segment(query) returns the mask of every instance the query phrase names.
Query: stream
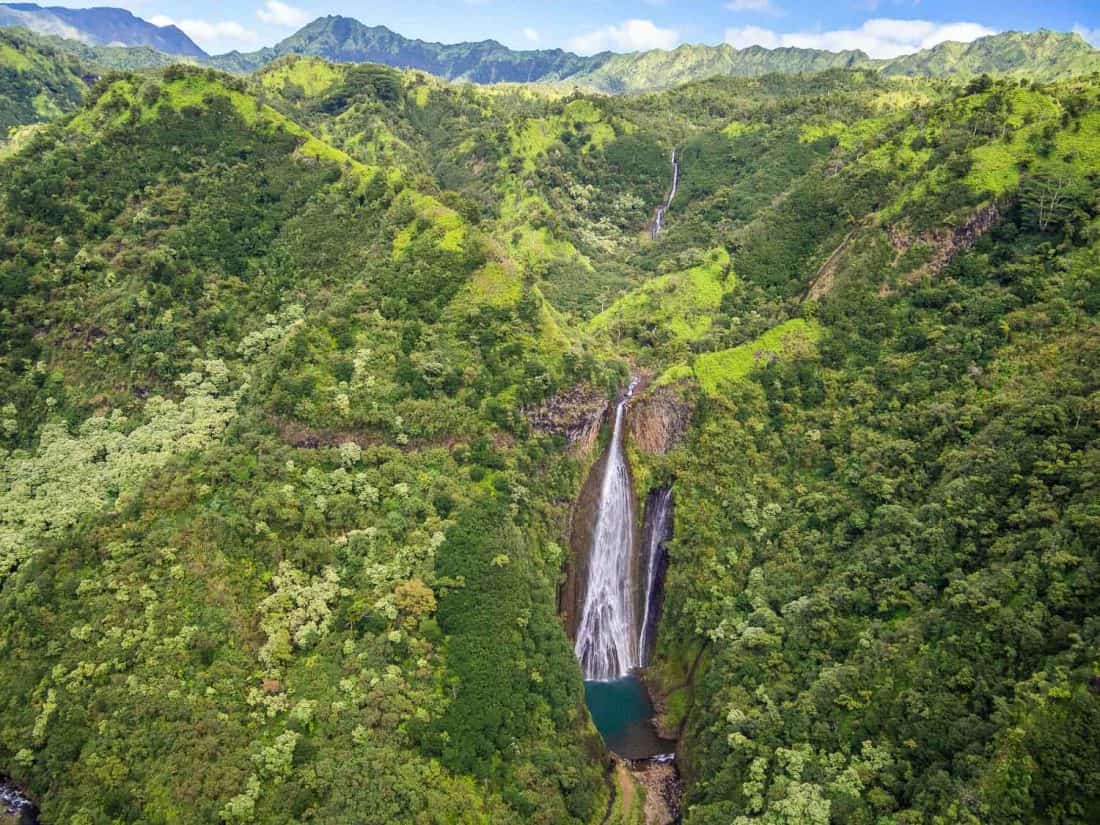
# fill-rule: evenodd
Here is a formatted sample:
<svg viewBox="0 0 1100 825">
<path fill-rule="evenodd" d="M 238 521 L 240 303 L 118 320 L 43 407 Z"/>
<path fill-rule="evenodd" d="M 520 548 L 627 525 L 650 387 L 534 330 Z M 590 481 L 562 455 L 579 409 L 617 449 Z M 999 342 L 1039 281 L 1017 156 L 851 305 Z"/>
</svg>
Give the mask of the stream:
<svg viewBox="0 0 1100 825">
<path fill-rule="evenodd" d="M 676 151 L 674 148 L 671 153 L 672 179 L 671 187 L 668 195 L 663 205 L 659 206 L 656 210 L 654 220 L 651 226 L 651 239 L 656 239 L 663 226 L 663 219 L 664 215 L 671 206 L 674 199 L 677 193 L 679 180 L 679 163 L 676 156 Z"/>
</svg>

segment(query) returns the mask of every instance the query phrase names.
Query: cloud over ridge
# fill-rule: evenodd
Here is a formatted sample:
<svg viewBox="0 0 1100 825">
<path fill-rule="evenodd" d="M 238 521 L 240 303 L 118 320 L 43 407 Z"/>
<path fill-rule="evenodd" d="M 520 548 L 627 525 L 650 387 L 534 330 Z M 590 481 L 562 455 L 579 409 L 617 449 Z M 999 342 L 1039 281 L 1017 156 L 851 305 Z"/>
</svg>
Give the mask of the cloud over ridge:
<svg viewBox="0 0 1100 825">
<path fill-rule="evenodd" d="M 998 31 L 975 22 L 937 22 L 913 19 L 871 18 L 857 28 L 826 31 L 804 31 L 781 33 L 757 26 L 727 28 L 724 41 L 737 48 L 759 45 L 767 48 L 790 47 L 820 49 L 832 51 L 861 50 L 873 58 L 890 58 L 928 48 L 946 41 L 970 42 Z"/>
<path fill-rule="evenodd" d="M 592 54 L 603 51 L 629 52 L 656 49 L 671 49 L 681 41 L 681 33 L 675 29 L 659 27 L 649 19 L 629 19 L 617 25 L 609 25 L 576 37 L 569 41 L 569 47 L 572 51 L 582 54 Z"/>
</svg>

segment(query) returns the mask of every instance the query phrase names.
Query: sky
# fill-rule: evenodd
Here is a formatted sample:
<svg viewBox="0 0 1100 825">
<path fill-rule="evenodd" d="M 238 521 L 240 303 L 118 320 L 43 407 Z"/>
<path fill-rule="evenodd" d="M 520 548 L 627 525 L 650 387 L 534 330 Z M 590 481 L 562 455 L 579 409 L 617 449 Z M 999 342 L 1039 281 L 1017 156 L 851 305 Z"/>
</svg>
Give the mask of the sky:
<svg viewBox="0 0 1100 825">
<path fill-rule="evenodd" d="M 739 48 L 751 45 L 863 50 L 873 57 L 890 57 L 951 40 L 969 41 L 999 31 L 1049 29 L 1078 32 L 1100 48 L 1100 0 L 1029 2 L 1022 0 L 719 0 L 391 0 L 121 0 L 37 0 L 43 5 L 119 5 L 157 24 L 175 23 L 211 54 L 238 48 L 245 51 L 276 43 L 316 17 L 331 14 L 350 16 L 370 25 L 384 25 L 406 36 L 447 43 L 492 38 L 514 48 L 563 48 L 586 55 L 603 50 L 624 51 L 674 47 L 682 43 L 729 43 Z"/>
</svg>

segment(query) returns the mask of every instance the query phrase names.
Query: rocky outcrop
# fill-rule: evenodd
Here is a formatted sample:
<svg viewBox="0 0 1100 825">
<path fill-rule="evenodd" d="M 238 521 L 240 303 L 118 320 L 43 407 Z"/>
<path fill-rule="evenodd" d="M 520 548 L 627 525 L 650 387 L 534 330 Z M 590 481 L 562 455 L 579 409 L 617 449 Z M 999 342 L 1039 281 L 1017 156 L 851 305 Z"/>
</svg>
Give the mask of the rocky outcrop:
<svg viewBox="0 0 1100 825">
<path fill-rule="evenodd" d="M 0 780 L 0 822 L 9 823 L 13 825 L 37 825 L 37 808 L 18 786 L 8 781 Z"/>
<path fill-rule="evenodd" d="M 601 426 L 610 406 L 607 396 L 587 384 L 579 384 L 566 391 L 556 395 L 537 407 L 529 408 L 524 411 L 525 416 L 533 429 L 541 434 L 558 435 L 566 440 L 575 455 L 585 455 L 593 448 L 597 440 Z"/>
<path fill-rule="evenodd" d="M 644 825 L 672 825 L 680 820 L 680 808 L 682 793 L 682 787 L 675 763 L 671 761 L 659 761 L 648 759 L 629 761 L 629 771 L 634 780 L 645 788 Z"/>
<path fill-rule="evenodd" d="M 642 572 L 639 611 L 641 617 L 639 649 L 639 657 L 643 666 L 650 664 L 663 605 L 664 583 L 669 561 L 666 544 L 673 534 L 673 493 L 668 485 L 651 490 L 647 496 L 643 512 L 640 568 Z"/>
<path fill-rule="evenodd" d="M 996 202 L 979 209 L 963 224 L 953 229 L 926 231 L 914 236 L 898 225 L 889 227 L 887 232 L 891 245 L 899 257 L 919 243 L 932 248 L 932 256 L 926 263 L 907 275 L 906 280 L 913 283 L 927 276 L 935 277 L 942 273 L 956 256 L 969 249 L 1001 219 L 1001 208 Z"/>
<path fill-rule="evenodd" d="M 677 390 L 670 386 L 661 386 L 648 391 L 631 402 L 630 411 L 626 421 L 629 442 L 640 451 L 652 454 L 666 454 L 678 444 L 690 424 L 693 410 L 691 404 L 682 398 Z"/>
<path fill-rule="evenodd" d="M 569 556 L 565 569 L 565 577 L 558 592 L 558 606 L 569 640 L 575 641 L 576 628 L 582 611 L 588 574 L 588 558 L 597 522 L 601 483 L 607 458 L 605 453 L 591 468 L 571 513 L 569 544 Z"/>
</svg>

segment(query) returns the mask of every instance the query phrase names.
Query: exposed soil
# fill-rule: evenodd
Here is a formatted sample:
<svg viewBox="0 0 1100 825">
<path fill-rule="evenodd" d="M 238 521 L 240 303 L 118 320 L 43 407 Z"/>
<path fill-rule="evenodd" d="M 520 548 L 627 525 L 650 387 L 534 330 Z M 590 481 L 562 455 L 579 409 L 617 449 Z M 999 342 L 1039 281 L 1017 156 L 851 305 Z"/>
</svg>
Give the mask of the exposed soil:
<svg viewBox="0 0 1100 825">
<path fill-rule="evenodd" d="M 1001 209 L 997 203 L 991 203 L 975 212 L 966 222 L 956 228 L 922 232 L 914 236 L 902 227 L 892 226 L 887 230 L 890 242 L 899 258 L 916 244 L 929 245 L 933 251 L 929 261 L 906 276 L 908 283 L 914 283 L 927 276 L 934 277 L 942 273 L 956 256 L 972 247 L 981 237 L 1000 221 Z"/>
</svg>

